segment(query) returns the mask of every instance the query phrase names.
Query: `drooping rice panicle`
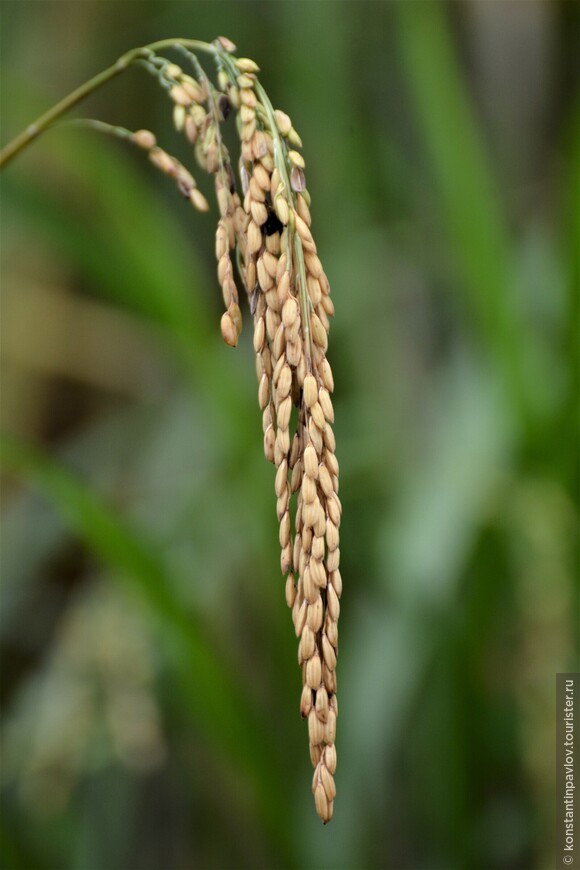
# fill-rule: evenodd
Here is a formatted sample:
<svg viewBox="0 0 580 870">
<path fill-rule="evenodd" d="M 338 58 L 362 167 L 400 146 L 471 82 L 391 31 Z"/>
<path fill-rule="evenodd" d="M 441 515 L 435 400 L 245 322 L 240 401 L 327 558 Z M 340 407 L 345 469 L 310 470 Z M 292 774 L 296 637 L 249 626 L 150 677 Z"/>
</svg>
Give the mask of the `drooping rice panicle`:
<svg viewBox="0 0 580 870">
<path fill-rule="evenodd" d="M 328 284 L 311 230 L 310 196 L 307 189 L 301 140 L 286 112 L 274 109 L 258 78 L 259 68 L 252 59 L 234 57 L 235 45 L 223 36 L 210 45 L 193 40 L 164 40 L 133 51 L 56 106 L 1 152 L 0 165 L 8 160 L 80 98 L 136 62 L 156 77 L 171 101 L 174 126 L 186 139 L 200 168 L 213 176 L 219 213 L 215 238 L 217 273 L 225 307 L 221 320 L 221 333 L 227 345 L 236 346 L 243 325 L 238 287 L 243 285 L 254 322 L 253 336 L 265 457 L 275 465 L 276 512 L 279 524 L 280 566 L 285 580 L 285 595 L 299 643 L 298 662 L 302 672 L 301 714 L 308 722 L 310 755 L 314 769 L 312 788 L 317 813 L 325 823 L 332 818 L 335 799 L 338 625 L 342 581 L 340 571 L 339 529 L 342 509 L 338 493 L 339 470 L 335 452 L 332 369 L 327 359 L 329 318 L 335 313 Z M 174 180 L 180 193 L 200 212 L 210 207 L 190 170 L 160 146 L 150 129 L 133 132 L 89 119 L 89 125 L 129 140 L 148 153 L 151 163 Z M 240 143 L 239 164 L 240 194 L 221 127 L 234 114 Z M 196 57 L 199 50 L 213 55 L 219 69 L 215 86 Z M 163 48 L 179 50 L 191 68 L 190 73 L 158 53 Z"/>
</svg>

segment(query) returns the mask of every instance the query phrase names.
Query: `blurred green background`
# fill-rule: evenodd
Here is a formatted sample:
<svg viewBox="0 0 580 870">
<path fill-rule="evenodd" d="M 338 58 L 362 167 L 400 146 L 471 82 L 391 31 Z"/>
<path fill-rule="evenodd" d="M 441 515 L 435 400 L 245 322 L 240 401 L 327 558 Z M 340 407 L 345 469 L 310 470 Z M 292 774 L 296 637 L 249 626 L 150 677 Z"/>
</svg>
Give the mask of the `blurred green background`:
<svg viewBox="0 0 580 870">
<path fill-rule="evenodd" d="M 53 2 L 2 1 L 2 142 L 130 47 L 173 35 L 210 40 L 223 32 L 261 65 L 261 80 L 275 105 L 289 112 L 304 141 L 314 232 L 337 304 L 329 354 L 335 375 L 337 453 L 341 464 L 343 596 L 339 669 L 338 794 L 333 822 L 322 828 L 313 810 L 306 730 L 299 718 L 300 675 L 279 565 L 272 467 L 264 462 L 248 311 L 241 345 L 233 352 L 219 335 L 221 301 L 213 257 L 216 206 L 208 216 L 194 214 L 138 152 L 71 126 L 50 132 L 2 173 L 3 391 L 4 458 L 1 639 L 3 655 L 2 867 L 6 870 L 181 870 L 220 868 L 386 868 L 550 868 L 553 864 L 555 671 L 578 670 L 577 501 L 577 421 L 578 137 L 575 66 L 575 4 L 564 2 Z M 134 69 L 91 98 L 76 113 L 157 131 L 162 145 L 189 162 L 188 150 L 171 128 L 169 102 L 143 70 Z"/>
</svg>

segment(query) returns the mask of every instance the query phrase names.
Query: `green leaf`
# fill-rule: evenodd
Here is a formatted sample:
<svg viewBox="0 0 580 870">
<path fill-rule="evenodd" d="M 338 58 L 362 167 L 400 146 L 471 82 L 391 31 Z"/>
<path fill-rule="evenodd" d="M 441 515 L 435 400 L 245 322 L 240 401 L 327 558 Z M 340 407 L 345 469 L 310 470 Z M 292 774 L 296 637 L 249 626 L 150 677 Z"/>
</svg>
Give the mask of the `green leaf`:
<svg viewBox="0 0 580 870">
<path fill-rule="evenodd" d="M 172 592 L 172 586 L 161 554 L 93 491 L 89 484 L 74 473 L 38 450 L 10 436 L 2 436 L 0 444 L 5 469 L 25 477 L 47 497 L 70 527 L 103 562 L 112 569 L 111 579 L 125 578 L 140 596 L 159 626 L 162 640 L 169 650 L 175 644 L 184 700 L 189 706 L 189 712 L 208 740 L 219 747 L 252 784 L 255 796 L 273 839 L 284 838 L 282 820 L 284 815 L 280 808 L 280 777 L 276 776 L 279 753 L 274 737 L 249 706 L 236 679 L 234 663 L 221 661 L 199 616 L 184 607 Z"/>
</svg>

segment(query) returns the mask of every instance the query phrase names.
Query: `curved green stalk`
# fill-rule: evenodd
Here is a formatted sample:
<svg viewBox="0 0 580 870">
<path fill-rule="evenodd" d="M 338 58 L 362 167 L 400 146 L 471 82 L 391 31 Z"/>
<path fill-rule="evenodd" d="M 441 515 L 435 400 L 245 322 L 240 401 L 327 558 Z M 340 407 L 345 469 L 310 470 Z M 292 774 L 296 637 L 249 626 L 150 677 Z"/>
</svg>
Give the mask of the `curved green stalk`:
<svg viewBox="0 0 580 870">
<path fill-rule="evenodd" d="M 0 168 L 7 164 L 59 118 L 89 95 L 126 70 L 130 65 L 139 60 L 149 57 L 153 51 L 181 45 L 186 46 L 215 55 L 219 53 L 217 47 L 210 44 L 196 40 L 175 38 L 158 41 L 145 46 L 133 49 L 124 54 L 111 66 L 107 68 L 80 86 L 38 118 L 0 151 Z"/>
</svg>

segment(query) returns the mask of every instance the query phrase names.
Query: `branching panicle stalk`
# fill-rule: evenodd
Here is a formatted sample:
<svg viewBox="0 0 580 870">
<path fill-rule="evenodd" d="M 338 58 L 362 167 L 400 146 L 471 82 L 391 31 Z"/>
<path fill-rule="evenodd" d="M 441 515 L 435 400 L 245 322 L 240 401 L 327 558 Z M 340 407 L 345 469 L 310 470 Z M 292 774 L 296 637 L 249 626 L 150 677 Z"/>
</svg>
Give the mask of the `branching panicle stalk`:
<svg viewBox="0 0 580 870">
<path fill-rule="evenodd" d="M 236 346 L 243 323 L 232 259 L 232 251 L 253 319 L 253 337 L 266 458 L 276 466 L 275 487 L 282 574 L 286 577 L 285 595 L 299 643 L 298 661 L 302 671 L 301 715 L 307 720 L 311 760 L 314 767 L 312 787 L 317 812 L 325 823 L 332 817 L 335 797 L 338 624 L 342 586 L 340 571 L 339 530 L 342 509 L 338 493 L 338 464 L 335 453 L 332 370 L 326 357 L 330 317 L 334 311 L 329 285 L 311 232 L 310 199 L 306 185 L 300 139 L 286 113 L 274 109 L 257 76 L 259 68 L 251 59 L 234 57 L 235 46 L 223 36 L 211 44 L 189 39 L 166 39 L 131 51 L 48 111 L 0 152 L 0 165 L 5 165 L 44 131 L 57 123 L 70 108 L 132 65 L 140 65 L 155 76 L 173 104 L 174 127 L 191 143 L 199 166 L 214 177 L 219 214 L 215 242 L 217 272 L 225 307 L 221 322 L 221 334 L 228 345 Z M 145 129 L 133 132 L 98 120 L 82 119 L 75 122 L 129 141 L 147 153 L 152 164 L 175 181 L 178 191 L 200 212 L 210 208 L 191 171 L 158 144 L 154 133 Z M 230 111 L 235 112 L 240 145 L 239 171 L 242 194 L 237 191 L 229 154 L 220 131 Z M 206 74 L 194 52 L 211 54 L 218 67 L 217 88 Z M 192 63 L 193 77 L 159 52 L 175 49 Z M 291 432 L 292 408 L 298 408 L 296 428 Z"/>
</svg>

